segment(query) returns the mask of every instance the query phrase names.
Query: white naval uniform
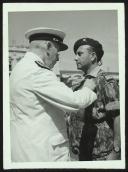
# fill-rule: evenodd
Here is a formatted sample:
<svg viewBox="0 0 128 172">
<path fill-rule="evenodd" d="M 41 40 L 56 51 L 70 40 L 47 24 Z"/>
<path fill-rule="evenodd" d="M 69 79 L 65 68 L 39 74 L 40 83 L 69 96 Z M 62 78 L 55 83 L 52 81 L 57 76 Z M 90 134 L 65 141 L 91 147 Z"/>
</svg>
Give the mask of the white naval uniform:
<svg viewBox="0 0 128 172">
<path fill-rule="evenodd" d="M 39 67 L 34 61 L 39 61 L 42 63 L 41 59 L 38 56 L 31 52 L 27 52 L 24 58 L 16 65 L 11 74 L 10 79 L 10 99 L 11 121 L 11 157 L 13 162 L 29 162 L 60 161 L 66 161 L 70 160 L 67 133 L 66 125 L 65 121 L 64 116 L 65 111 L 76 111 L 89 105 L 97 99 L 96 94 L 87 88 L 74 92 L 63 83 L 61 83 L 53 72 L 47 69 Z"/>
</svg>

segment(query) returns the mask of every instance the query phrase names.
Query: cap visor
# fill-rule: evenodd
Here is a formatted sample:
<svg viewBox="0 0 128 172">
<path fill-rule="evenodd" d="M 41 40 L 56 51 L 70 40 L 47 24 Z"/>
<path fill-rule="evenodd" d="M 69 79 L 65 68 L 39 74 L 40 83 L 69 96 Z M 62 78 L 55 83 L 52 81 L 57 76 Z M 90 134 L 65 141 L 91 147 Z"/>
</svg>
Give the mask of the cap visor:
<svg viewBox="0 0 128 172">
<path fill-rule="evenodd" d="M 59 46 L 59 51 L 63 51 L 68 49 L 68 46 L 65 44 L 61 43 L 59 44 L 60 48 Z"/>
</svg>

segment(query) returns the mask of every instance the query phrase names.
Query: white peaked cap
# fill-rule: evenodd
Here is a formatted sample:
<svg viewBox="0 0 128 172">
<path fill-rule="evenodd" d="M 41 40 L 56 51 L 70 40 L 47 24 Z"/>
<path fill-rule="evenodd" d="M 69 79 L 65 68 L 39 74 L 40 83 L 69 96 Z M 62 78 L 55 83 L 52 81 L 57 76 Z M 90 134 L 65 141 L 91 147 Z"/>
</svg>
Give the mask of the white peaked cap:
<svg viewBox="0 0 128 172">
<path fill-rule="evenodd" d="M 47 40 L 58 43 L 59 45 L 59 51 L 63 51 L 67 49 L 68 47 L 67 45 L 63 43 L 63 40 L 65 36 L 65 33 L 62 31 L 57 29 L 44 27 L 37 27 L 39 28 L 35 28 L 28 30 L 25 34 L 25 36 L 29 41 L 30 42 L 34 40 Z"/>
</svg>

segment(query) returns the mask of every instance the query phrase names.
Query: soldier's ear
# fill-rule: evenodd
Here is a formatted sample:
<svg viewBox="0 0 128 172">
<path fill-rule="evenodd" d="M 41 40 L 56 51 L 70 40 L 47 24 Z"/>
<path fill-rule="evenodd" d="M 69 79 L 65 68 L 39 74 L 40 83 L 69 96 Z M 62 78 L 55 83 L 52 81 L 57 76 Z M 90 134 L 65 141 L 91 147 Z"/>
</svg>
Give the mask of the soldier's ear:
<svg viewBox="0 0 128 172">
<path fill-rule="evenodd" d="M 98 62 L 97 61 L 97 56 L 95 52 L 92 52 L 91 55 L 91 59 L 92 63 Z"/>
</svg>

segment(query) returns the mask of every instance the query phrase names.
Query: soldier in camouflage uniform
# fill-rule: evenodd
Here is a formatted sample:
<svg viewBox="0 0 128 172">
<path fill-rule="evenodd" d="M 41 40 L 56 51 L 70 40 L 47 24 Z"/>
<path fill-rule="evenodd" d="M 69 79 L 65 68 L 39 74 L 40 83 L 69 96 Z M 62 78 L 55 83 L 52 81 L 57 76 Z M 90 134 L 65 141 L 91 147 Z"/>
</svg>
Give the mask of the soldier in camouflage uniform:
<svg viewBox="0 0 128 172">
<path fill-rule="evenodd" d="M 101 65 L 101 59 L 104 53 L 102 46 L 99 42 L 90 38 L 83 38 L 76 41 L 74 45 L 74 51 L 76 55 L 75 61 L 76 59 L 77 68 L 84 72 L 84 79 L 78 84 L 74 90 L 78 90 L 86 86 L 86 82 L 91 79 L 95 80 L 97 86 L 95 91 L 97 94 L 98 99 L 93 104 L 88 107 L 82 112 L 77 115 L 83 115 L 83 120 L 84 124 L 80 141 L 79 150 L 79 161 L 102 160 L 115 160 L 120 159 L 120 131 L 119 100 L 119 87 L 117 81 L 110 77 L 102 70 Z"/>
</svg>

